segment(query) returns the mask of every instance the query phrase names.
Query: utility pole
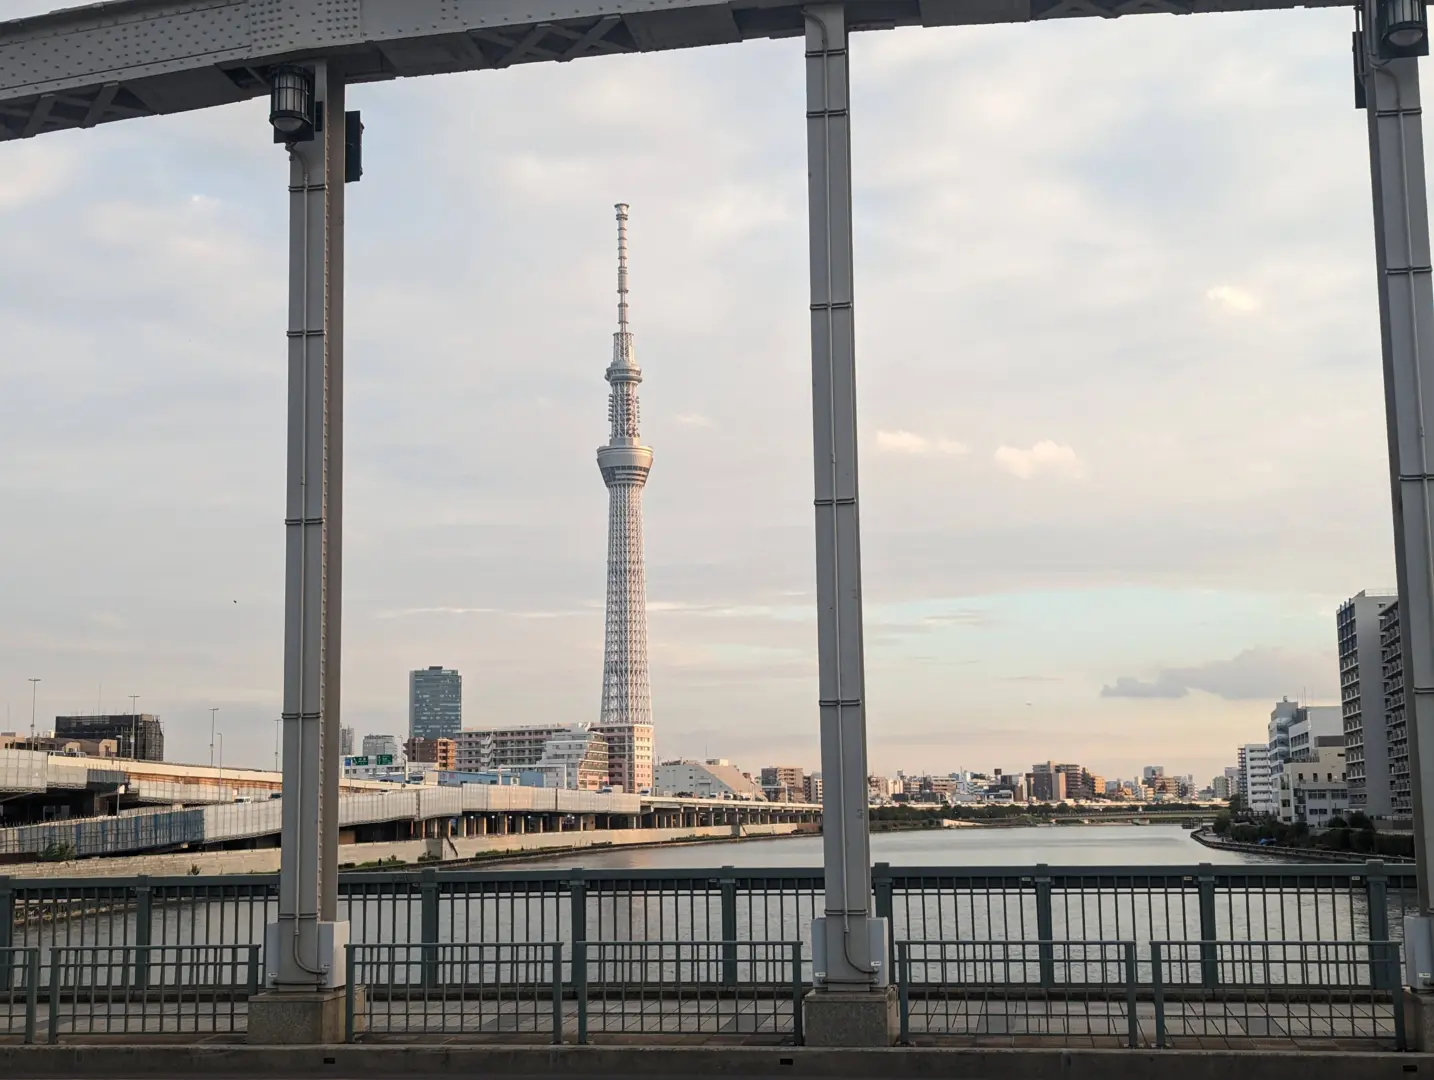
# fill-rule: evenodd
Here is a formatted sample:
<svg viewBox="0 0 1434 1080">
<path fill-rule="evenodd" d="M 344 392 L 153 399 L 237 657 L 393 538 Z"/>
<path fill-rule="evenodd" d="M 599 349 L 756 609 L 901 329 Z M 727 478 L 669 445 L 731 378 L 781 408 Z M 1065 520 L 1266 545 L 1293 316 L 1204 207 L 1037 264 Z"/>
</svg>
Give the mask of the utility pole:
<svg viewBox="0 0 1434 1080">
<path fill-rule="evenodd" d="M 131 703 L 132 731 L 131 734 L 131 760 L 138 760 L 138 746 L 137 742 L 138 722 L 137 700 L 140 695 L 134 694 L 129 695 Z"/>
</svg>

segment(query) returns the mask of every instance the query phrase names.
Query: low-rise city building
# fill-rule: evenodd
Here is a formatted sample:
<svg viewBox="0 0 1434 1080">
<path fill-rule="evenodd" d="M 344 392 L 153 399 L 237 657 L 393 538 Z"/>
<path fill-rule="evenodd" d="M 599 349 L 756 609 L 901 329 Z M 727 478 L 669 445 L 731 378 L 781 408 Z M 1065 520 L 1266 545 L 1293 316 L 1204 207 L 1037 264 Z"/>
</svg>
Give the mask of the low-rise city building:
<svg viewBox="0 0 1434 1080">
<path fill-rule="evenodd" d="M 729 798 L 747 801 L 763 801 L 765 797 L 762 786 L 731 764 L 727 759 L 700 761 L 685 759 L 664 762 L 655 767 L 655 795 L 674 796 L 684 794 L 704 798 Z"/>
</svg>

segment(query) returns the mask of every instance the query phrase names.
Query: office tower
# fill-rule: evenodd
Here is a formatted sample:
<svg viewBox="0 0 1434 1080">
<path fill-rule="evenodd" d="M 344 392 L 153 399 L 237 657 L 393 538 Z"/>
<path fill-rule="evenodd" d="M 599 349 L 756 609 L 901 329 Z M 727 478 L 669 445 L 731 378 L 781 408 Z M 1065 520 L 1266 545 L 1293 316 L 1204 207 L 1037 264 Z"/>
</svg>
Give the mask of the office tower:
<svg viewBox="0 0 1434 1080">
<path fill-rule="evenodd" d="M 341 756 L 350 756 L 354 754 L 354 737 L 355 733 L 353 727 L 340 727 L 340 748 Z"/>
<path fill-rule="evenodd" d="M 409 737 L 429 740 L 455 738 L 462 726 L 462 678 L 458 671 L 435 666 L 410 672 L 409 713 Z"/>
</svg>

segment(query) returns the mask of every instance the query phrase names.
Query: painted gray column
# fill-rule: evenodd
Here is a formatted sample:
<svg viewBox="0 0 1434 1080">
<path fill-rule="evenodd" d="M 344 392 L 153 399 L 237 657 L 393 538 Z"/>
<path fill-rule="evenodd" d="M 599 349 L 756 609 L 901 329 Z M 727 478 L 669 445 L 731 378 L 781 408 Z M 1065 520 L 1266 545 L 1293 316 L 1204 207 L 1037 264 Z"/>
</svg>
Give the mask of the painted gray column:
<svg viewBox="0 0 1434 1080">
<path fill-rule="evenodd" d="M 1355 34 L 1355 57 L 1368 123 L 1396 563 L 1416 851 L 1419 915 L 1406 919 L 1405 936 L 1409 983 L 1415 990 L 1434 991 L 1434 918 L 1434 728 L 1434 528 L 1431 522 L 1431 458 L 1429 433 L 1434 425 L 1434 303 L 1417 58 L 1380 60 L 1373 30 Z M 1371 10 L 1365 8 L 1364 26 L 1376 27 Z M 1415 1045 L 1422 1049 L 1423 1038 L 1416 1032 Z"/>
<path fill-rule="evenodd" d="M 343 986 L 347 923 L 337 922 L 337 848 L 338 832 L 342 479 L 345 105 L 343 78 L 322 62 L 313 67 L 319 129 L 311 140 L 294 144 L 290 152 L 290 286 L 288 343 L 289 403 L 284 672 L 282 842 L 278 918 L 266 937 L 266 965 L 272 987 L 299 990 Z"/>
<path fill-rule="evenodd" d="M 867 768 L 859 524 L 853 298 L 852 210 L 847 37 L 843 4 L 815 4 L 806 9 L 806 51 L 816 549 L 821 755 L 824 778 L 824 818 L 825 918 L 813 924 L 813 951 L 819 984 L 830 989 L 863 989 L 886 981 L 885 933 L 873 925 L 867 798 Z"/>
</svg>

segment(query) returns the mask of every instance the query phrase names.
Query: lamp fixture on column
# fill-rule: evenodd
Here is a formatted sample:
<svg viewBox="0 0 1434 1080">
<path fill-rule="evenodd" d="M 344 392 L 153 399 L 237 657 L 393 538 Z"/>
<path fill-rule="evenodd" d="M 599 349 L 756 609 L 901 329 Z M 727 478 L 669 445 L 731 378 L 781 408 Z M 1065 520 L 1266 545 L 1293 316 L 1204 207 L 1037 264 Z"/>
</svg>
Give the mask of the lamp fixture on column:
<svg viewBox="0 0 1434 1080">
<path fill-rule="evenodd" d="M 270 122 L 274 129 L 276 142 L 291 143 L 308 141 L 313 138 L 315 129 L 314 81 L 312 73 L 304 68 L 292 66 L 280 66 L 271 70 L 271 101 Z"/>
<path fill-rule="evenodd" d="M 1424 56 L 1429 54 L 1428 26 L 1425 0 L 1376 0 L 1376 14 L 1378 25 L 1379 56 L 1383 59 Z"/>
</svg>

